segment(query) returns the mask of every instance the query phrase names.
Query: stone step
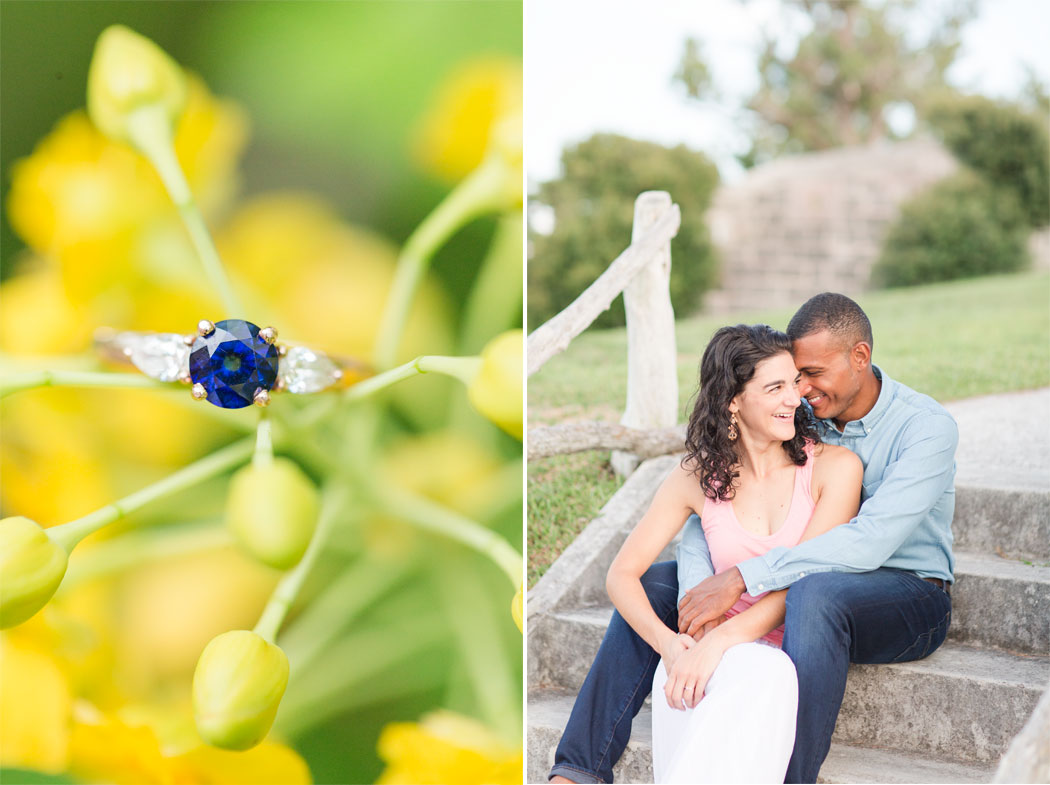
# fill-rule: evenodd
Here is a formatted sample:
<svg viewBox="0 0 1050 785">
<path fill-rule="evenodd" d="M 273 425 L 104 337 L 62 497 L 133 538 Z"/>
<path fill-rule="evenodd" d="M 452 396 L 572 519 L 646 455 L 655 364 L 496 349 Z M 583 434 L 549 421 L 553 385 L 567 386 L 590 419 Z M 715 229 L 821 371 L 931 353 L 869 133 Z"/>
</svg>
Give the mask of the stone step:
<svg viewBox="0 0 1050 785">
<path fill-rule="evenodd" d="M 994 554 L 1002 557 L 1050 563 L 1050 489 L 1018 489 L 988 488 L 956 481 L 956 504 L 952 527 L 954 538 L 954 548 L 958 550 Z"/>
<path fill-rule="evenodd" d="M 951 589 L 953 612 L 952 621 L 948 639 L 966 644 L 1028 654 L 1050 654 L 1050 566 L 1044 563 L 1034 563 L 956 550 L 955 585 Z"/>
<path fill-rule="evenodd" d="M 1050 652 L 1050 567 L 970 553 L 956 553 L 956 584 L 952 587 L 953 617 L 949 632 L 949 640 L 970 645 L 1018 653 L 1043 655 Z M 530 684 L 549 684 L 570 689 L 578 689 L 598 648 L 612 612 L 607 597 L 602 605 L 555 613 L 535 622 L 536 634 L 530 634 Z"/>
<path fill-rule="evenodd" d="M 1043 656 L 1023 656 L 948 642 L 926 659 L 909 663 L 852 666 L 835 734 L 835 740 L 850 744 L 891 748 L 973 763 L 995 763 L 1031 714 L 1050 678 L 1050 658 Z M 541 627 L 530 635 L 529 688 L 578 689 L 592 661 L 609 614 L 589 609 L 560 615 L 559 635 L 544 635 Z"/>
<path fill-rule="evenodd" d="M 972 764 L 938 760 L 927 755 L 852 746 L 836 742 L 832 745 L 817 782 L 830 783 L 986 783 L 991 781 L 994 771 L 992 764 Z M 570 713 L 574 699 L 573 693 L 546 691 L 531 692 L 528 702 L 527 783 L 545 783 L 554 758 L 554 752 Z M 652 782 L 651 755 L 651 710 L 647 704 L 635 720 L 631 740 L 622 758 L 614 769 L 615 781 L 634 783 Z"/>
<path fill-rule="evenodd" d="M 1050 658 L 1043 656 L 1023 656 L 947 643 L 923 661 L 882 665 L 852 665 L 834 738 L 847 744 L 905 750 L 968 763 L 995 764 L 1035 709 L 1050 678 Z"/>
</svg>

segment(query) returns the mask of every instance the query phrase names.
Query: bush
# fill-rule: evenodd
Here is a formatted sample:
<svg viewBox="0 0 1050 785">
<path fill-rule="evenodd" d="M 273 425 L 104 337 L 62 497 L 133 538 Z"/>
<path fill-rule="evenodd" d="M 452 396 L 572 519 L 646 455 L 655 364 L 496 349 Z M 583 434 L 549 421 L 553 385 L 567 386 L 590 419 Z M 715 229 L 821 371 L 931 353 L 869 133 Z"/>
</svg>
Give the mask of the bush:
<svg viewBox="0 0 1050 785">
<path fill-rule="evenodd" d="M 702 294 L 716 281 L 717 262 L 703 217 L 718 181 L 717 169 L 704 155 L 680 145 L 672 148 L 609 134 L 599 134 L 562 152 L 563 177 L 541 185 L 535 201 L 554 208 L 555 226 L 550 236 L 531 232 L 528 268 L 528 311 L 531 330 L 569 305 L 630 244 L 635 198 L 646 190 L 666 190 L 681 208 L 682 220 L 678 235 L 672 240 L 671 299 L 677 315 L 688 315 L 698 307 Z M 622 297 L 594 323 L 599 326 L 623 326 L 625 318 Z"/>
<path fill-rule="evenodd" d="M 1014 193 L 992 186 L 970 171 L 965 170 L 936 184 L 905 204 L 897 221 L 889 230 L 882 254 L 872 271 L 873 284 L 884 286 L 907 286 L 1018 270 L 1028 263 L 1026 247 L 1027 227 L 1024 214 Z"/>
<path fill-rule="evenodd" d="M 929 123 L 957 158 L 996 187 L 1016 193 L 1028 225 L 1038 227 L 1050 224 L 1050 138 L 1046 129 L 1045 120 L 1014 105 L 999 103 L 980 96 L 956 96 L 931 107 Z"/>
</svg>

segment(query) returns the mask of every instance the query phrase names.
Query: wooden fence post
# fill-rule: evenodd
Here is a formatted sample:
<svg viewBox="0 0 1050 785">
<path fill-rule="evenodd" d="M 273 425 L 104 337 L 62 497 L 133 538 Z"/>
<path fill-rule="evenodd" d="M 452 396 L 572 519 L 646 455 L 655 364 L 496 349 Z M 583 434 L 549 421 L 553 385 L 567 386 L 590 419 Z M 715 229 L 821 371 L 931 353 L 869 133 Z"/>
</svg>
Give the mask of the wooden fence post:
<svg viewBox="0 0 1050 785">
<path fill-rule="evenodd" d="M 673 427 L 677 423 L 678 401 L 677 358 L 674 317 L 669 288 L 671 255 L 669 239 L 656 253 L 654 258 L 635 276 L 624 290 L 628 347 L 627 398 L 621 424 L 628 427 L 647 430 Z M 668 192 L 653 191 L 640 194 L 636 201 L 631 242 L 638 241 L 673 205 Z M 611 462 L 615 471 L 622 476 L 631 474 L 641 460 L 632 453 L 617 451 L 612 454 Z"/>
</svg>

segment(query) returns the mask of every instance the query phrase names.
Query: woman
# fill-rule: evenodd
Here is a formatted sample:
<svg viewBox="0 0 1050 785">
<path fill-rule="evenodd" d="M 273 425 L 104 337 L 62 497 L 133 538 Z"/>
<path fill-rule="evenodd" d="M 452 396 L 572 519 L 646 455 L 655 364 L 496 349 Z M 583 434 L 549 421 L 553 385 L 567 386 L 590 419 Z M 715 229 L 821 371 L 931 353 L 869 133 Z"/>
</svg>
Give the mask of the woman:
<svg viewBox="0 0 1050 785">
<path fill-rule="evenodd" d="M 858 510 L 863 469 L 859 459 L 846 448 L 819 444 L 810 413 L 803 407 L 797 390 L 799 374 L 793 363 L 788 336 L 764 325 L 738 325 L 717 330 L 701 361 L 701 385 L 687 432 L 687 455 L 662 484 L 647 512 L 625 542 L 609 570 L 606 589 L 620 613 L 663 658 L 654 678 L 653 717 L 653 753 L 655 782 L 782 782 L 793 746 L 797 695 L 794 666 L 780 648 L 786 590 L 741 598 L 721 624 L 696 641 L 665 626 L 650 606 L 639 579 L 694 511 L 701 517 L 716 573 L 777 546 L 790 547 L 851 519 Z"/>
</svg>

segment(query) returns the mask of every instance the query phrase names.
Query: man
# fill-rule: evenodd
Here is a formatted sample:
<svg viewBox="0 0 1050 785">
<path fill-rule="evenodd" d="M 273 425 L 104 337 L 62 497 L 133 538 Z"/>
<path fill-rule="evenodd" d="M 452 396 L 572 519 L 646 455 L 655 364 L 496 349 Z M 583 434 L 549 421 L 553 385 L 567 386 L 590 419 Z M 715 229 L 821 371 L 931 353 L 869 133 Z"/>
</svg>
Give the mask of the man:
<svg viewBox="0 0 1050 785">
<path fill-rule="evenodd" d="M 777 548 L 714 576 L 698 516 L 689 517 L 677 560 L 653 565 L 642 580 L 655 611 L 671 626 L 698 638 L 718 623 L 745 590 L 752 595 L 787 587 L 784 650 L 795 664 L 800 689 L 795 743 L 785 782 L 813 783 L 828 752 L 844 690 L 849 663 L 885 663 L 921 659 L 936 649 L 946 637 L 952 605 L 947 591 L 953 579 L 951 522 L 954 510 L 954 455 L 959 435 L 954 421 L 939 404 L 895 381 L 870 362 L 873 343 L 869 319 L 855 302 L 840 294 L 824 293 L 807 300 L 788 325 L 793 357 L 801 375 L 799 391 L 816 416 L 821 440 L 853 449 L 865 466 L 860 512 L 852 521 L 791 549 Z M 612 768 L 629 740 L 631 723 L 648 693 L 659 657 L 616 612 L 579 695 L 559 747 L 550 777 L 553 782 L 612 782 Z"/>
</svg>

